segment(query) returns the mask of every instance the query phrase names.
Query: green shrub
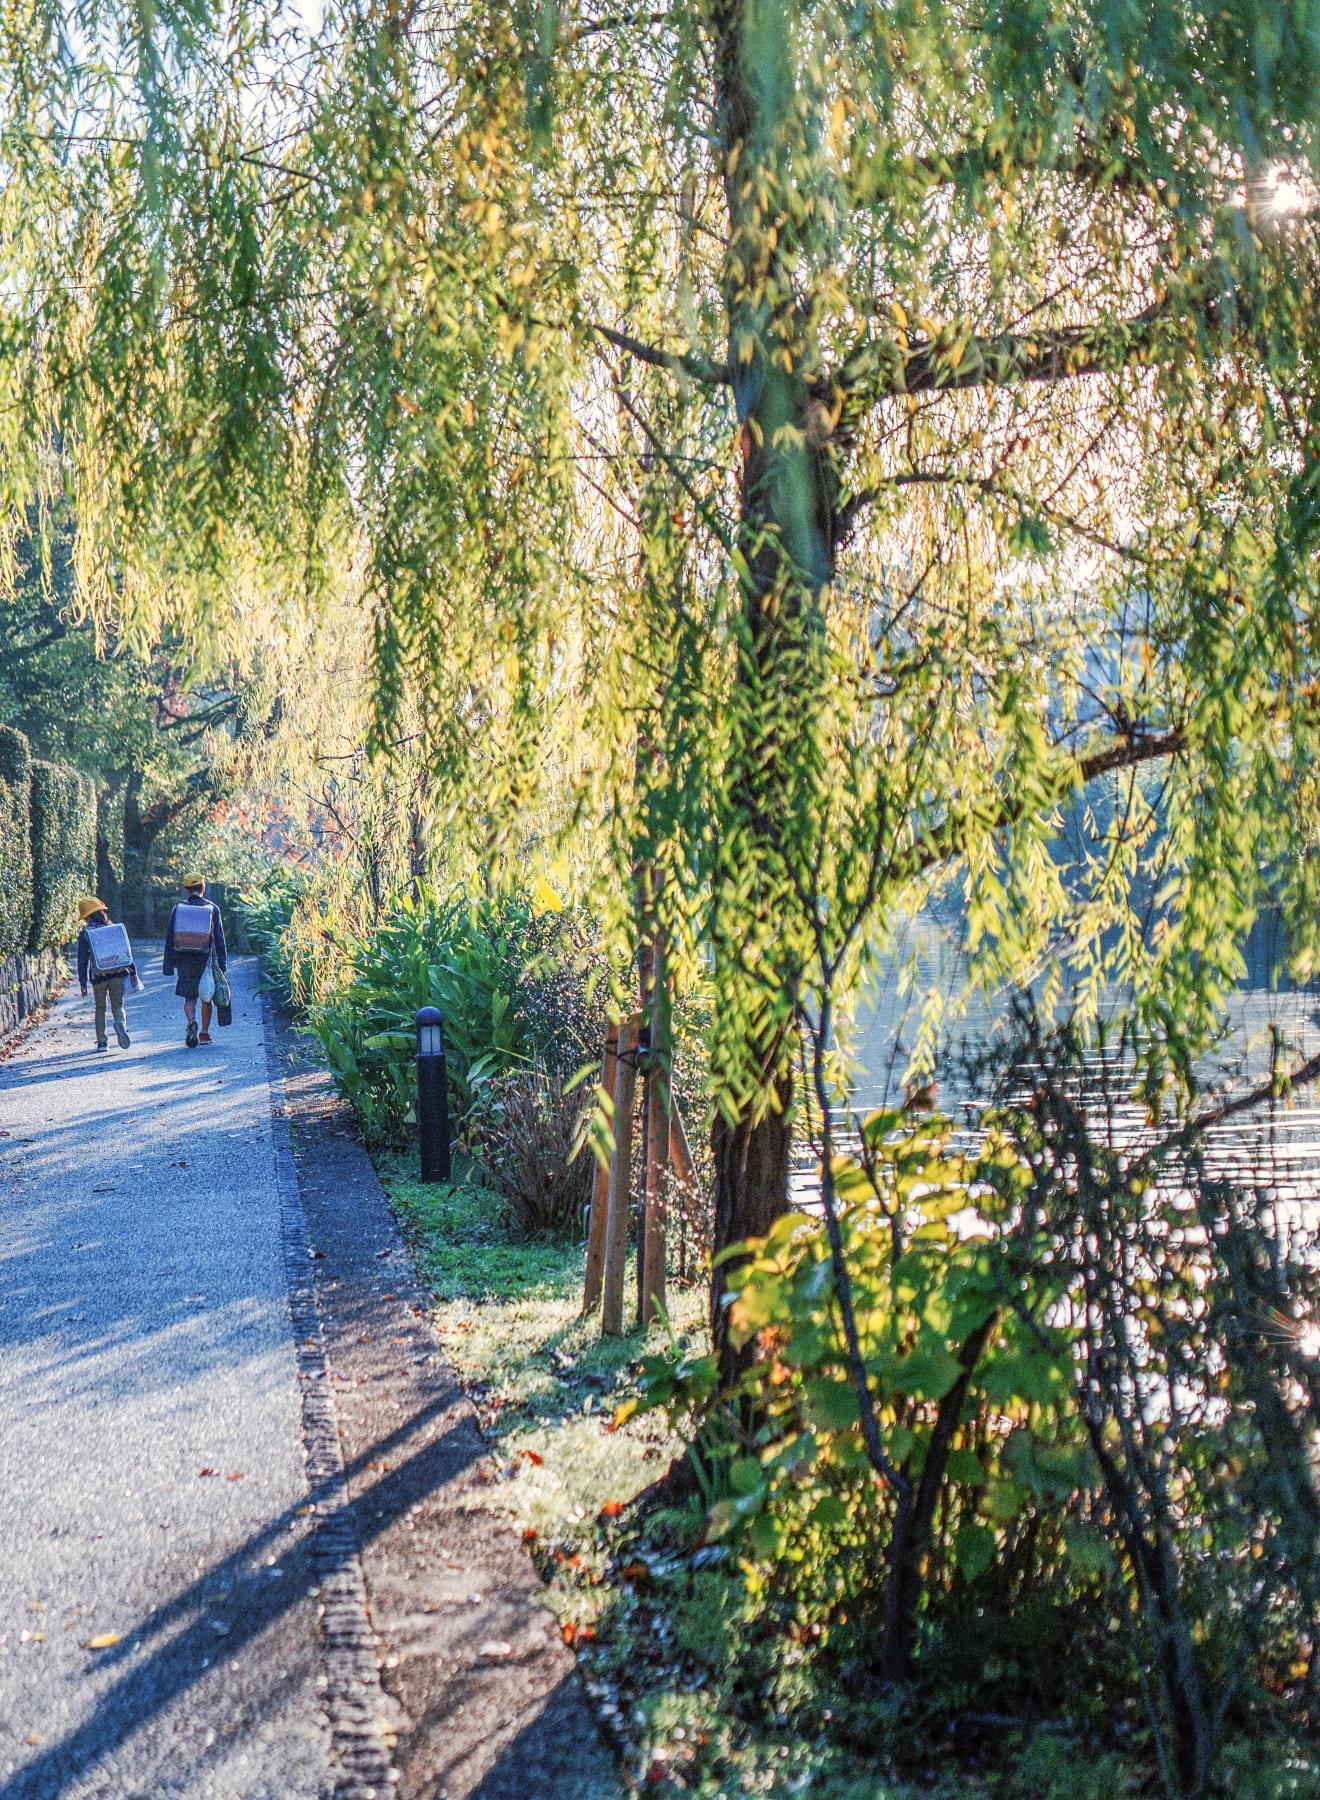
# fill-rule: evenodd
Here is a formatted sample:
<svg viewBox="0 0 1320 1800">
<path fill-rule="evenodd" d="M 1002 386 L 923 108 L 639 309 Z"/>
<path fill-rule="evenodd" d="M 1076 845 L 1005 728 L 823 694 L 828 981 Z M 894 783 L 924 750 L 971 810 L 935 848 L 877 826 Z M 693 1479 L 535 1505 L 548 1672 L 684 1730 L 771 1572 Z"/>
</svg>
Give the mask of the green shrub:
<svg viewBox="0 0 1320 1800">
<path fill-rule="evenodd" d="M 1010 1615 L 1024 1587 L 1049 1593 L 1053 1610 L 1107 1577 L 1113 1559 L 1090 1525 L 1099 1477 L 1071 1400 L 1074 1357 L 1071 1335 L 1054 1320 L 1062 1288 L 1037 1266 L 1040 1240 L 1019 1205 L 1027 1174 L 1000 1137 L 990 1132 L 974 1160 L 953 1150 L 949 1121 L 881 1111 L 865 1120 L 859 1157 L 838 1157 L 834 1169 L 840 1236 L 874 1427 L 889 1474 L 881 1479 L 872 1465 L 844 1337 L 829 1233 L 822 1218 L 786 1212 L 731 1272 L 732 1341 L 758 1349 L 739 1395 L 742 1418 L 731 1430 L 711 1359 L 648 1358 L 643 1364 L 643 1405 L 664 1405 L 674 1420 L 705 1419 L 700 1449 L 710 1465 L 709 1537 L 735 1539 L 750 1595 L 760 1604 L 795 1608 L 825 1644 L 842 1630 L 853 1651 L 894 1679 L 906 1679 L 916 1642 L 928 1649 L 948 1616 L 985 1620 Z M 1022 1667 L 1013 1678 L 1033 1687 L 1050 1674 Z M 1046 1644 L 1053 1621 L 1040 1620 L 1035 1635 Z"/>
<path fill-rule="evenodd" d="M 345 979 L 311 1009 L 310 1023 L 369 1143 L 402 1144 L 413 1113 L 416 1010 L 434 1005 L 443 1013 L 452 1120 L 457 1128 L 467 1120 L 481 1084 L 500 1074 L 539 1067 L 560 1083 L 598 1053 L 604 1032 L 604 995 L 594 996 L 586 967 L 592 954 L 584 925 L 570 910 L 540 915 L 520 896 L 476 901 L 459 891 L 403 901 L 382 924 L 358 940 L 342 932 L 335 946 L 345 959 Z"/>
<path fill-rule="evenodd" d="M 35 952 L 68 944 L 77 930 L 76 904 L 79 896 L 92 890 L 95 880 L 96 802 L 94 785 L 89 778 L 64 765 L 35 761 L 32 765 L 31 833 L 34 905 L 28 947 Z"/>
<path fill-rule="evenodd" d="M 16 730 L 0 724 L 0 960 L 26 949 L 32 926 L 33 902 L 33 880 L 31 834 L 31 759 L 27 739 Z"/>
<path fill-rule="evenodd" d="M 1138 1790 L 1138 1780 L 1130 1765 L 1116 1754 L 1096 1754 L 1093 1747 L 1082 1745 L 1056 1732 L 1038 1731 L 1026 1742 L 1019 1761 L 1006 1780 L 1003 1791 L 1005 1800 L 1117 1800 Z"/>
<path fill-rule="evenodd" d="M 281 867 L 271 867 L 259 890 L 240 894 L 237 905 L 251 948 L 262 957 L 268 986 L 277 993 L 286 1006 L 293 1004 L 301 997 L 299 959 L 291 927 L 296 910 L 308 887 L 307 876 Z"/>
</svg>

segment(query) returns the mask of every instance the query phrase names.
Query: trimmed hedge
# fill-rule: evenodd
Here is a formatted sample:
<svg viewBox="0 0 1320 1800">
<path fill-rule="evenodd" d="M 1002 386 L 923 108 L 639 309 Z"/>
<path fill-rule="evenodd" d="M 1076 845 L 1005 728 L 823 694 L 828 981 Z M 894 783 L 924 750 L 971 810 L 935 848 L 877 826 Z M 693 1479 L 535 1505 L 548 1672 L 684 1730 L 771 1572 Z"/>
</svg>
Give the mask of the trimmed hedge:
<svg viewBox="0 0 1320 1800">
<path fill-rule="evenodd" d="M 9 726 L 0 725 L 0 962 L 27 948 L 33 920 L 33 868 L 31 842 L 31 758 L 27 738 Z"/>
<path fill-rule="evenodd" d="M 96 794 L 93 780 L 64 765 L 33 761 L 32 768 L 31 828 L 34 904 L 28 948 L 35 952 L 68 944 L 77 932 L 77 898 L 93 889 L 95 878 L 96 826 Z"/>
</svg>

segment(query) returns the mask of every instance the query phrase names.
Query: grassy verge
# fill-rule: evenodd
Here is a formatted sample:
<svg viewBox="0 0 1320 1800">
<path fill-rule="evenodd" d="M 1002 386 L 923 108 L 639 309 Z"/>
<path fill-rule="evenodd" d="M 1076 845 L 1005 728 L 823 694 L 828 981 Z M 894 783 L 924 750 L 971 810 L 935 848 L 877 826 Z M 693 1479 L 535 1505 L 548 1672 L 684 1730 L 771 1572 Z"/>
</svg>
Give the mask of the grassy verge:
<svg viewBox="0 0 1320 1800">
<path fill-rule="evenodd" d="M 703 1543 L 704 1506 L 654 1510 L 639 1528 L 628 1504 L 660 1476 L 681 1446 L 655 1413 L 612 1428 L 614 1409 L 631 1391 L 638 1358 L 669 1342 L 663 1328 L 602 1340 L 597 1322 L 581 1319 L 582 1245 L 516 1242 L 501 1223 L 501 1203 L 468 1168 L 452 1187 L 422 1187 L 404 1160 L 385 1155 L 378 1166 L 397 1209 L 413 1229 L 420 1268 L 433 1290 L 438 1335 L 477 1405 L 492 1451 L 485 1503 L 519 1523 L 548 1583 L 547 1593 L 632 1783 L 656 1796 L 802 1795 L 838 1800 L 897 1800 L 908 1794 L 947 1796 L 975 1793 L 965 1774 L 908 1787 L 878 1778 L 876 1741 L 893 1723 L 875 1715 L 875 1702 L 822 1688 L 810 1646 L 748 1603 L 730 1551 Z M 687 1348 L 705 1341 L 704 1291 L 696 1289 L 674 1295 L 672 1329 Z"/>
</svg>

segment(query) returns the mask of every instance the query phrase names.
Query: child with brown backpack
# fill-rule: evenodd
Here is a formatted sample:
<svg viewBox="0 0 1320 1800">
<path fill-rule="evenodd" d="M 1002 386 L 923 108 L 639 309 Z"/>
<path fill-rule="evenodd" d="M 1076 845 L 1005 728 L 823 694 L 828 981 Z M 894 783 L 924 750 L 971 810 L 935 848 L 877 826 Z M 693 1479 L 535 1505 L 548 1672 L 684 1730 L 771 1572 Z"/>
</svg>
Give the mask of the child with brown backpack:
<svg viewBox="0 0 1320 1800">
<path fill-rule="evenodd" d="M 214 999 L 226 1011 L 228 1003 L 228 983 L 220 987 L 227 968 L 227 951 L 220 912 L 214 903 L 205 898 L 205 879 L 195 876 L 184 881 L 184 899 L 173 907 L 167 929 L 162 970 L 166 975 L 177 974 L 176 994 L 183 999 L 186 1024 L 185 1042 L 189 1048 L 211 1043 L 210 1027 Z M 199 1035 L 196 1008 L 201 996 L 201 1027 Z M 222 1022 L 227 1022 L 222 1009 Z"/>
</svg>

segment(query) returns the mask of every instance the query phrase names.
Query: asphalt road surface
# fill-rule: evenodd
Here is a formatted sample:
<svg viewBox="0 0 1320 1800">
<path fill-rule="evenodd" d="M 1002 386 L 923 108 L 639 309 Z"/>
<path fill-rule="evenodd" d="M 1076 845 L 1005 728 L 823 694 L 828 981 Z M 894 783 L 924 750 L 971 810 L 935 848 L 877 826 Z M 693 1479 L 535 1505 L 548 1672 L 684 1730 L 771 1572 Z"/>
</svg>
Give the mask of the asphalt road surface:
<svg viewBox="0 0 1320 1800">
<path fill-rule="evenodd" d="M 231 964 L 236 1020 L 209 1048 L 185 1049 L 181 1007 L 155 953 L 140 955 L 147 992 L 128 1001 L 132 1048 L 95 1052 L 90 1005 L 71 987 L 43 1025 L 26 1035 L 0 1072 L 0 1800 L 146 1800 L 175 1794 L 214 1800 L 311 1800 L 334 1787 L 330 1733 L 319 1702 L 316 1604 L 298 1382 L 283 1261 L 265 1044 L 254 962 Z"/>
</svg>

